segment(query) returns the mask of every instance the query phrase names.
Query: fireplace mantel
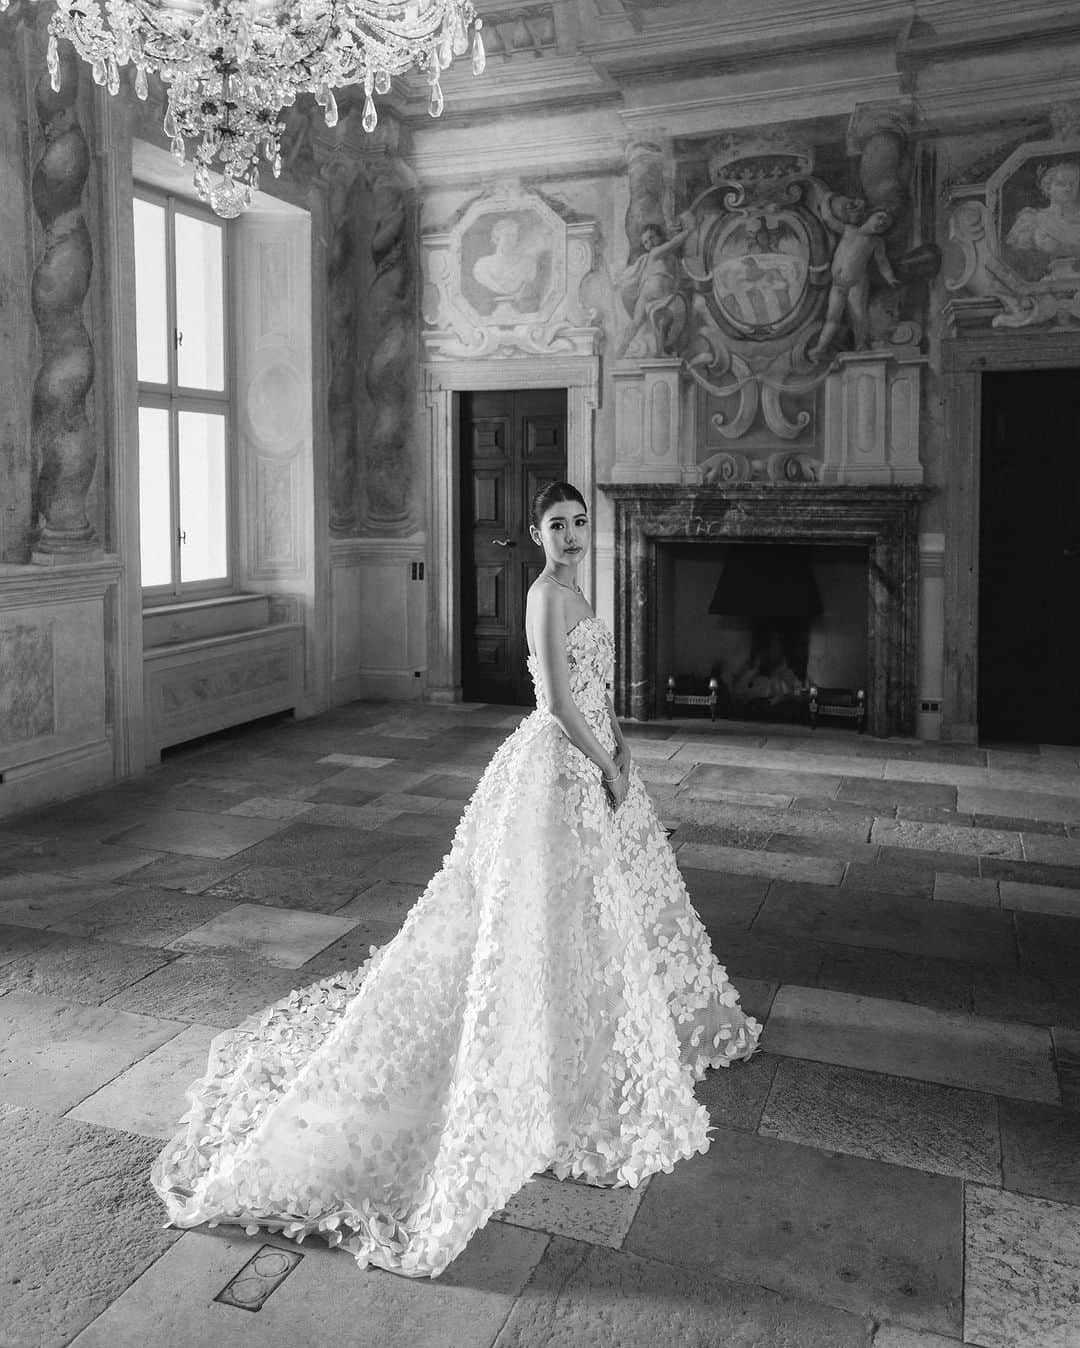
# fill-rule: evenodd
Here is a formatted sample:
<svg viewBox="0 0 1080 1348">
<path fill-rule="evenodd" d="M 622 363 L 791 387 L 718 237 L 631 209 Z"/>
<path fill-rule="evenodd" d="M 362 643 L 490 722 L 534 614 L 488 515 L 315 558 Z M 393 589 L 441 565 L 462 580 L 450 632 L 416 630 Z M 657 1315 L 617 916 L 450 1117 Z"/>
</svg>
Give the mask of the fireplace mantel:
<svg viewBox="0 0 1080 1348">
<path fill-rule="evenodd" d="M 918 612 L 918 509 L 928 492 L 920 486 L 829 486 L 817 484 L 743 484 L 727 487 L 695 487 L 666 483 L 620 483 L 599 485 L 615 506 L 615 573 L 616 707 L 620 714 L 646 721 L 655 707 L 657 572 L 657 548 L 669 543 L 704 544 L 737 540 L 833 543 L 866 547 L 868 568 L 868 637 L 867 730 L 877 736 L 914 733 L 916 704 Z"/>
</svg>

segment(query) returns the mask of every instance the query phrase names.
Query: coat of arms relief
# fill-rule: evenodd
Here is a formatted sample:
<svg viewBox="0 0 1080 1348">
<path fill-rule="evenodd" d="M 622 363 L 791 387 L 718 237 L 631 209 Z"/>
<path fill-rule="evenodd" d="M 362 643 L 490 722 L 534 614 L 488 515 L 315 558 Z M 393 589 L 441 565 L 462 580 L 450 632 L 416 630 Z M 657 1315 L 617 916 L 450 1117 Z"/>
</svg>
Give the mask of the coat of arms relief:
<svg viewBox="0 0 1080 1348">
<path fill-rule="evenodd" d="M 670 227 L 649 218 L 617 280 L 626 323 L 617 342 L 618 479 L 738 481 L 758 476 L 790 481 L 825 480 L 921 481 L 917 450 L 917 370 L 922 327 L 902 314 L 908 281 L 936 267 L 936 250 L 910 249 L 893 263 L 885 242 L 908 203 L 901 169 L 903 138 L 870 129 L 879 139 L 859 195 L 844 195 L 815 174 L 812 150 L 776 136 L 728 137 L 717 143 L 709 163 L 709 181 Z M 883 404 L 870 409 L 876 422 L 882 412 L 902 443 L 863 447 L 859 465 L 834 438 L 849 419 L 849 409 L 837 410 L 853 392 Z M 697 387 L 707 424 L 686 429 L 687 384 Z M 892 396 L 899 377 L 910 413 L 901 429 Z M 861 359 L 861 381 L 854 391 L 848 369 Z"/>
</svg>

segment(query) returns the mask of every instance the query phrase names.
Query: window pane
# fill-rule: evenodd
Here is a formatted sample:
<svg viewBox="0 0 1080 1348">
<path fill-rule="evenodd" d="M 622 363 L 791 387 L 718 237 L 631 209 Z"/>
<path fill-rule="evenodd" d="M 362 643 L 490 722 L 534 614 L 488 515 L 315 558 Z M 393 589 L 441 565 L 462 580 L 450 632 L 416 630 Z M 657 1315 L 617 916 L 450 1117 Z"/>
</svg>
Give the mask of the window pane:
<svg viewBox="0 0 1080 1348">
<path fill-rule="evenodd" d="M 160 408 L 139 407 L 139 474 L 141 583 L 145 587 L 171 584 L 171 552 L 172 530 L 170 511 L 171 484 L 170 480 L 168 411 Z"/>
<path fill-rule="evenodd" d="M 168 383 L 168 340 L 166 242 L 166 212 L 162 206 L 136 197 L 133 203 L 134 211 L 137 351 L 137 379 L 158 383 Z"/>
<path fill-rule="evenodd" d="M 179 480 L 181 547 L 181 582 L 186 583 L 227 577 L 227 493 L 225 447 L 225 417 L 217 413 L 181 412 L 179 416 Z"/>
<path fill-rule="evenodd" d="M 177 211 L 175 215 L 177 321 L 180 340 L 177 355 L 179 385 L 221 392 L 224 388 L 224 317 L 223 272 L 224 230 L 218 225 Z"/>
</svg>

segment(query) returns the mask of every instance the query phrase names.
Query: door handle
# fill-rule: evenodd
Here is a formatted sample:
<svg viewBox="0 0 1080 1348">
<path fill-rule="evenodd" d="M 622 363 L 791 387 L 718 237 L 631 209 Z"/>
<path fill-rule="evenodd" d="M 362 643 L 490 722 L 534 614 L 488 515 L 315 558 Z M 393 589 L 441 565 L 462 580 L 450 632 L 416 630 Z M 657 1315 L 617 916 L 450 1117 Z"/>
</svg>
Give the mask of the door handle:
<svg viewBox="0 0 1080 1348">
<path fill-rule="evenodd" d="M 517 546 L 515 541 L 508 538 L 502 539 L 491 539 L 492 544 L 505 548 Z"/>
</svg>

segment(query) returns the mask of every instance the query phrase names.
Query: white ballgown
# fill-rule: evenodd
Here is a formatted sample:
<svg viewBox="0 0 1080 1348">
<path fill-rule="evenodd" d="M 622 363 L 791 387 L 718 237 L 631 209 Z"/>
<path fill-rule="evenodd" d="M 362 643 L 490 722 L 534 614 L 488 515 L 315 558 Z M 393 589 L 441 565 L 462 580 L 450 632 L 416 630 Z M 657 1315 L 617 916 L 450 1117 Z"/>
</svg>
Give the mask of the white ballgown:
<svg viewBox="0 0 1080 1348">
<path fill-rule="evenodd" d="M 691 1089 L 706 1069 L 751 1056 L 760 1032 L 716 961 L 636 768 L 623 806 L 612 811 L 595 765 L 571 744 L 549 711 L 538 669 L 531 661 L 538 706 L 496 751 L 462 817 L 448 857 L 395 936 L 361 967 L 306 986 L 213 1040 L 206 1075 L 192 1086 L 185 1126 L 161 1151 L 151 1178 L 176 1226 L 226 1222 L 302 1237 L 314 1232 L 370 1264 L 413 1276 L 435 1276 L 532 1175 L 545 1171 L 599 1185 L 632 1185 L 709 1146 L 708 1116 Z M 597 738 L 614 749 L 605 696 L 612 663 L 612 638 L 601 620 L 588 616 L 566 636 L 571 693 Z"/>
</svg>

